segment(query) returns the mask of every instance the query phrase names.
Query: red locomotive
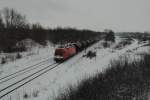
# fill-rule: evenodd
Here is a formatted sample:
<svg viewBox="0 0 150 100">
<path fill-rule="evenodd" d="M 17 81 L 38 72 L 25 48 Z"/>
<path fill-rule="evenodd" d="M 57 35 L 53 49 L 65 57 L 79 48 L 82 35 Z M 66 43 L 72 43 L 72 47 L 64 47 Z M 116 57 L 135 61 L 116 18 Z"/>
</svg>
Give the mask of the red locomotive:
<svg viewBox="0 0 150 100">
<path fill-rule="evenodd" d="M 54 59 L 56 62 L 63 61 L 76 54 L 77 53 L 76 48 L 74 45 L 69 45 L 65 46 L 62 46 L 58 48 L 55 50 L 55 54 Z"/>
<path fill-rule="evenodd" d="M 60 62 L 65 60 L 69 58 L 79 52 L 83 50 L 89 46 L 96 42 L 97 41 L 92 40 L 88 40 L 86 41 L 82 41 L 74 43 L 71 43 L 64 46 L 59 47 L 55 50 L 54 59 L 56 62 Z"/>
</svg>

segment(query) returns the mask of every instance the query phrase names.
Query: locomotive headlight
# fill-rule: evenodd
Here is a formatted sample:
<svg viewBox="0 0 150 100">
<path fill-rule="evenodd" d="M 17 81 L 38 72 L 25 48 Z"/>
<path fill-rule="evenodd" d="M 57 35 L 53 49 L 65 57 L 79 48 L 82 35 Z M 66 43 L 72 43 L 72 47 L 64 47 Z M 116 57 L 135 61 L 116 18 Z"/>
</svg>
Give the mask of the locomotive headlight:
<svg viewBox="0 0 150 100">
<path fill-rule="evenodd" d="M 63 57 L 62 56 L 58 56 L 58 55 L 53 58 L 58 59 L 63 59 Z"/>
</svg>

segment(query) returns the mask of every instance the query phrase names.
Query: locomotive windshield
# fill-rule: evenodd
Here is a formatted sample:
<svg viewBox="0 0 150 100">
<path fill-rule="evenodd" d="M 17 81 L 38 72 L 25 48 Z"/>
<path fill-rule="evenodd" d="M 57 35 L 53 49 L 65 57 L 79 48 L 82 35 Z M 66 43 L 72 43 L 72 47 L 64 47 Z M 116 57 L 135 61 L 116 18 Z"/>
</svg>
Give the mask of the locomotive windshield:
<svg viewBox="0 0 150 100">
<path fill-rule="evenodd" d="M 64 51 L 61 49 L 59 49 L 55 51 L 55 55 L 58 56 L 56 55 L 63 56 Z"/>
</svg>

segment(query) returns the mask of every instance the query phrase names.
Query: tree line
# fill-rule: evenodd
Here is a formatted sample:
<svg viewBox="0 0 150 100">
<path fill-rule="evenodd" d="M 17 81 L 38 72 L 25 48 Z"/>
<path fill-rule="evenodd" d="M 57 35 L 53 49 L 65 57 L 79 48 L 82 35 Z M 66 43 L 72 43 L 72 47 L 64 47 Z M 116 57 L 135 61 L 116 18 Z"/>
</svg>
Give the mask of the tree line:
<svg viewBox="0 0 150 100">
<path fill-rule="evenodd" d="M 1 10 L 0 15 L 0 51 L 7 52 L 23 51 L 25 50 L 23 46 L 20 48 L 16 48 L 16 46 L 15 46 L 18 41 L 29 38 L 41 44 L 42 45 L 46 45 L 46 41 L 49 41 L 54 44 L 70 42 L 82 41 L 87 40 L 99 38 L 102 38 L 102 34 L 107 33 L 105 32 L 97 32 L 89 30 L 80 30 L 73 28 L 57 28 L 55 29 L 45 28 L 39 23 L 35 23 L 33 24 L 29 23 L 25 15 L 20 14 L 19 12 L 12 8 L 5 8 Z"/>
</svg>

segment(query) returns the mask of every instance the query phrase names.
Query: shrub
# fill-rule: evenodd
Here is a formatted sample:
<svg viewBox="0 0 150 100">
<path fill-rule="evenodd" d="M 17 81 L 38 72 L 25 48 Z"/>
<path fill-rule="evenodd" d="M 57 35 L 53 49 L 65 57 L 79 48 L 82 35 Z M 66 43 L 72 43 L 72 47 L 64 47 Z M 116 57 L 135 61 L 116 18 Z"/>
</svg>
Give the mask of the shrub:
<svg viewBox="0 0 150 100">
<path fill-rule="evenodd" d="M 102 44 L 104 48 L 107 48 L 109 46 L 108 43 L 109 42 L 105 42 Z"/>
<path fill-rule="evenodd" d="M 28 97 L 29 99 L 29 95 L 26 93 L 24 93 L 23 98 L 27 99 Z"/>
<path fill-rule="evenodd" d="M 18 59 L 22 58 L 22 55 L 19 53 L 17 53 L 16 58 Z"/>
<path fill-rule="evenodd" d="M 86 53 L 86 57 L 92 59 L 94 57 L 96 57 L 96 52 L 91 51 L 88 51 L 87 55 Z"/>
<path fill-rule="evenodd" d="M 5 64 L 6 62 L 6 58 L 3 57 L 1 60 L 1 64 Z"/>
</svg>

